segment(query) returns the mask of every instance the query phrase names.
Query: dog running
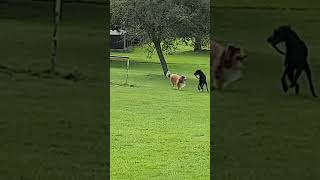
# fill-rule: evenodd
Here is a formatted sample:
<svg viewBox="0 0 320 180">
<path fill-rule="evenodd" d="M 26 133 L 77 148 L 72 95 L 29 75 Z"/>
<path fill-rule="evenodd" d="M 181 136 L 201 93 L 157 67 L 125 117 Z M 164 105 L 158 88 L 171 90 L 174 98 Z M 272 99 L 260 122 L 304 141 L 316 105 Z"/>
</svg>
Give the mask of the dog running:
<svg viewBox="0 0 320 180">
<path fill-rule="evenodd" d="M 200 88 L 203 92 L 203 88 L 205 84 L 206 86 L 207 91 L 208 93 L 208 88 L 206 80 L 206 76 L 201 70 L 197 70 L 197 72 L 196 70 L 194 74 L 199 80 L 198 89 L 200 92 Z"/>
<path fill-rule="evenodd" d="M 175 87 L 179 90 L 180 90 L 184 87 L 186 86 L 186 80 L 187 80 L 186 76 L 175 74 L 171 74 L 170 71 L 167 71 L 166 75 L 172 85 L 173 89 Z"/>
<path fill-rule="evenodd" d="M 238 80 L 242 77 L 242 66 L 247 63 L 246 62 L 247 54 L 245 53 L 244 52 L 243 48 L 237 47 L 233 45 L 227 45 L 225 46 L 215 41 L 211 41 L 211 53 L 210 55 L 212 72 L 211 70 L 211 76 L 214 81 L 212 83 L 214 88 L 218 89 L 216 90 L 221 90 L 226 86 L 231 83 Z"/>
<path fill-rule="evenodd" d="M 299 87 L 298 80 L 303 70 L 306 73 L 309 83 L 310 90 L 313 96 L 317 98 L 312 81 L 311 72 L 307 59 L 308 55 L 308 49 L 304 41 L 300 39 L 296 32 L 293 31 L 290 26 L 286 25 L 287 26 L 281 26 L 274 30 L 273 34 L 266 41 L 278 52 L 283 55 L 285 55 L 285 59 L 284 63 L 285 69 L 281 78 L 282 87 L 284 92 L 287 92 L 289 88 L 295 87 L 296 94 L 299 94 Z M 280 42 L 284 42 L 286 47 L 286 52 L 284 52 L 277 47 Z M 288 88 L 286 81 L 287 76 L 291 84 Z"/>
</svg>

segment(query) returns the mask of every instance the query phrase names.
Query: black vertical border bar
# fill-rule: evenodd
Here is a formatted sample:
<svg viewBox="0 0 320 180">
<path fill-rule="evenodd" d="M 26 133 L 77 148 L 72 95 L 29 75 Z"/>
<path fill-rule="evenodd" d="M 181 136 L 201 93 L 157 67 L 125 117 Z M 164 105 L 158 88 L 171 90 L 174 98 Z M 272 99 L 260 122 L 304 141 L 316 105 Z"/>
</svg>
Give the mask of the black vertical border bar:
<svg viewBox="0 0 320 180">
<path fill-rule="evenodd" d="M 214 174 L 216 165 L 214 160 L 215 160 L 214 156 L 216 151 L 216 146 L 214 146 L 215 142 L 214 133 L 217 128 L 215 124 L 214 111 L 214 106 L 215 108 L 214 101 L 213 82 L 214 77 L 212 76 L 214 75 L 213 68 L 213 55 L 212 48 L 214 33 L 214 8 L 214 0 L 210 0 L 210 64 L 210 90 L 210 179 L 214 179 Z"/>
<path fill-rule="evenodd" d="M 106 21 L 106 37 L 105 35 L 106 41 L 106 48 L 107 46 L 106 53 L 106 70 L 107 82 L 105 82 L 107 86 L 106 90 L 107 89 L 106 93 L 107 93 L 106 100 L 107 106 L 106 105 L 107 116 L 107 120 L 106 118 L 107 124 L 107 131 L 106 138 L 107 150 L 106 154 L 107 158 L 106 157 L 107 163 L 107 180 L 111 179 L 110 178 L 110 151 L 111 147 L 110 140 L 110 17 L 111 19 L 110 12 L 110 0 L 107 0 L 106 15 L 107 16 Z"/>
</svg>

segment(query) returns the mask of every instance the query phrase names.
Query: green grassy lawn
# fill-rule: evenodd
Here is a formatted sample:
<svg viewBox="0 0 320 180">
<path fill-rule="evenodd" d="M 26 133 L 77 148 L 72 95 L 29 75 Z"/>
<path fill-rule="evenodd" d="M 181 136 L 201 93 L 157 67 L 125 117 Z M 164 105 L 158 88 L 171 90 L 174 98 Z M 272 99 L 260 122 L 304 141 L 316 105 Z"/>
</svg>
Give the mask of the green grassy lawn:
<svg viewBox="0 0 320 180">
<path fill-rule="evenodd" d="M 1 99 L 0 108 L 1 115 L 0 120 L 1 135 L 0 140 L 0 179 L 33 179 L 106 179 L 107 168 L 106 163 L 107 153 L 107 103 L 106 98 L 107 94 L 106 39 L 106 27 L 107 7 L 86 5 L 66 4 L 59 35 L 58 66 L 58 72 L 68 73 L 76 70 L 89 78 L 75 82 L 59 78 L 52 78 L 48 79 L 31 76 L 25 73 L 13 73 L 4 69 L 0 69 L 0 95 Z M 20 3 L 0 4 L 0 36 L 1 42 L 0 65 L 19 70 L 28 69 L 34 72 L 40 72 L 48 68 L 51 54 L 52 16 L 52 6 L 48 3 Z"/>
<path fill-rule="evenodd" d="M 279 1 L 273 0 L 244 0 L 240 1 L 236 0 L 226 0 L 228 1 L 219 0 L 217 1 L 211 1 L 212 5 L 213 3 L 215 7 L 252 7 L 263 8 L 267 7 L 276 8 L 313 8 L 317 9 L 320 8 L 320 3 L 316 0 L 307 0 L 303 1 L 295 0 L 283 0 Z"/>
<path fill-rule="evenodd" d="M 230 179 L 245 180 L 249 179 L 260 180 L 288 179 L 293 180 L 310 179 L 314 180 L 320 177 L 319 165 L 320 159 L 320 146 L 317 142 L 320 137 L 320 110 L 320 100 L 312 97 L 309 91 L 304 73 L 300 79 L 301 91 L 299 96 L 295 96 L 292 89 L 287 95 L 282 92 L 280 81 L 283 68 L 283 56 L 278 55 L 266 42 L 266 38 L 270 35 L 275 27 L 284 24 L 291 24 L 308 46 L 310 51 L 309 59 L 312 69 L 316 91 L 320 94 L 320 55 L 319 51 L 320 43 L 319 35 L 320 19 L 320 13 L 316 11 L 284 11 L 272 10 L 222 9 L 216 8 L 214 12 L 214 35 L 216 39 L 239 43 L 249 51 L 248 65 L 245 70 L 244 79 L 229 86 L 224 93 L 213 92 L 214 101 L 212 114 L 215 124 L 211 128 L 214 134 L 214 141 L 213 154 L 215 179 Z M 306 5 L 310 5 L 306 1 L 302 1 Z"/>
<path fill-rule="evenodd" d="M 209 179 L 209 152 L 210 130 L 209 93 L 205 92 L 197 92 L 197 80 L 193 74 L 196 69 L 201 68 L 209 76 L 209 56 L 207 52 L 201 53 L 191 53 L 187 47 L 180 47 L 178 51 L 173 55 L 166 56 L 168 63 L 169 70 L 173 73 L 185 74 L 188 78 L 186 87 L 181 92 L 172 88 L 162 71 L 161 66 L 157 60 L 156 55 L 148 61 L 142 48 L 136 48 L 134 51 L 125 53 L 112 52 L 111 55 L 125 55 L 131 57 L 128 82 L 131 86 L 126 86 L 122 85 L 125 81 L 126 62 L 123 62 L 115 60 L 111 62 L 111 179 Z"/>
<path fill-rule="evenodd" d="M 170 55 L 167 54 L 166 60 L 168 63 L 189 64 L 207 64 L 210 63 L 206 61 L 209 56 L 209 52 L 204 46 L 204 50 L 200 52 L 194 52 L 192 46 L 188 45 L 180 44 L 177 48 L 176 52 Z M 112 55 L 117 56 L 130 56 L 131 61 L 132 60 L 136 60 L 142 62 L 160 63 L 155 49 L 151 57 L 149 59 L 147 56 L 146 46 L 139 46 L 135 48 L 128 50 L 128 52 L 115 51 L 111 53 Z"/>
</svg>

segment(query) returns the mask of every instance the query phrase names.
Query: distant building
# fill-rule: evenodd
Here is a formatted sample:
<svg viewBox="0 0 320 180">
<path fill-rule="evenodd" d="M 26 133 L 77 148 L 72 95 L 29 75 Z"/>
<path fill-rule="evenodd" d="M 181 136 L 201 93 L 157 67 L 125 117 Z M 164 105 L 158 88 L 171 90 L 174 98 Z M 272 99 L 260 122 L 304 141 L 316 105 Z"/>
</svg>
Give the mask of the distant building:
<svg viewBox="0 0 320 180">
<path fill-rule="evenodd" d="M 110 35 L 111 49 L 118 50 L 126 50 L 131 46 L 133 45 L 132 41 L 127 39 L 127 32 L 123 30 L 110 30 Z"/>
</svg>

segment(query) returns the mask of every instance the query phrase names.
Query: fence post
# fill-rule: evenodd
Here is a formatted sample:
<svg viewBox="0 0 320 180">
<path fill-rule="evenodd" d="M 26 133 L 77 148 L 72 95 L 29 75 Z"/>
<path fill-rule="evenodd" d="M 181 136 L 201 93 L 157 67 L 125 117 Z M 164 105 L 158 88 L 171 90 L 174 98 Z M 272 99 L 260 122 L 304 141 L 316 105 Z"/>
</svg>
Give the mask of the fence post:
<svg viewBox="0 0 320 180">
<path fill-rule="evenodd" d="M 56 64 L 57 50 L 57 34 L 60 18 L 61 2 L 61 0 L 56 0 L 55 3 L 55 8 L 54 13 L 55 17 L 54 24 L 53 37 L 53 45 L 51 61 L 51 72 L 55 72 L 56 68 Z"/>
<path fill-rule="evenodd" d="M 130 63 L 130 59 L 128 57 L 127 59 L 127 63 L 126 76 L 126 80 L 125 84 L 127 84 L 128 76 L 128 72 Z"/>
<path fill-rule="evenodd" d="M 128 72 L 130 64 L 130 58 L 127 56 L 116 56 L 110 55 L 110 58 L 116 58 L 123 59 L 127 59 L 126 73 L 126 77 L 125 84 L 126 86 L 128 82 Z"/>
</svg>

